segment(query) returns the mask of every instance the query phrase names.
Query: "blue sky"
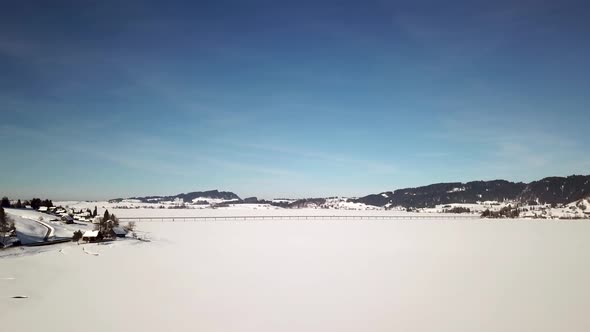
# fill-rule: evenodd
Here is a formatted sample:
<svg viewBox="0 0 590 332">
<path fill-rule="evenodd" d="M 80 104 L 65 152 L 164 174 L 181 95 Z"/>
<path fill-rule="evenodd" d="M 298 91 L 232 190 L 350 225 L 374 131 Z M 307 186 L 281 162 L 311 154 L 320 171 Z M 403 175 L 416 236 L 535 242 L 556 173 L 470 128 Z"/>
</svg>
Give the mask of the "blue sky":
<svg viewBox="0 0 590 332">
<path fill-rule="evenodd" d="M 360 195 L 438 182 L 498 179 L 529 181 L 551 175 L 589 174 L 590 76 L 590 9 L 580 1 L 264 1 L 127 1 L 15 2 L 3 5 L 0 17 L 0 194 L 29 199 L 32 195 L 61 199 L 99 199 L 213 189 L 231 190 L 243 197 L 302 197 L 336 195 Z"/>
</svg>

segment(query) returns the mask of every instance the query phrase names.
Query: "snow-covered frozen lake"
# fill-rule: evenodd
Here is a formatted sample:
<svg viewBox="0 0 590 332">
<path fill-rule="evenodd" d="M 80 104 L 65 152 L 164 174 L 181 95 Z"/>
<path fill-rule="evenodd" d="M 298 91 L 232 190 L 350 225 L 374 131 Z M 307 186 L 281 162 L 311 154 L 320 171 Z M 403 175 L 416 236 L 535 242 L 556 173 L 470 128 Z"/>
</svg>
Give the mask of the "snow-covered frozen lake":
<svg viewBox="0 0 590 332">
<path fill-rule="evenodd" d="M 14 331 L 35 331 L 43 328 L 62 331 L 434 331 L 590 331 L 590 240 L 590 223 L 582 221 L 495 221 L 474 219 L 457 221 L 422 220 L 404 221 L 290 221 L 151 223 L 138 223 L 138 230 L 149 233 L 153 241 L 145 243 L 132 240 L 118 241 L 111 245 L 59 245 L 43 253 L 0 258 L 0 315 L 4 329 Z M 26 295 L 28 299 L 12 299 L 18 295 Z"/>
</svg>

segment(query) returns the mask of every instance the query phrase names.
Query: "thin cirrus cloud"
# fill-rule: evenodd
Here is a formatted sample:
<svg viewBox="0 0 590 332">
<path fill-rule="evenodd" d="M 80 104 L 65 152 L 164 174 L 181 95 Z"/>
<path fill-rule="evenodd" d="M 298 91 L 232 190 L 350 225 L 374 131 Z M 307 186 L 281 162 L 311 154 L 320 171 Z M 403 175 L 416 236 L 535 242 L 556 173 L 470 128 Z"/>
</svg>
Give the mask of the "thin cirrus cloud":
<svg viewBox="0 0 590 332">
<path fill-rule="evenodd" d="M 542 117 L 539 113 L 536 117 L 520 116 L 505 114 L 480 114 L 476 115 L 463 112 L 455 112 L 447 115 L 438 130 L 432 135 L 442 142 L 457 149 L 468 148 L 476 151 L 468 163 L 471 167 L 481 173 L 474 176 L 485 178 L 491 175 L 495 177 L 505 177 L 517 180 L 527 180 L 552 175 L 569 175 L 573 172 L 579 172 L 584 173 L 583 160 L 579 152 L 584 150 L 580 143 L 577 131 L 567 133 L 560 127 L 558 119 L 549 119 L 553 116 Z M 462 156 L 469 156 L 463 151 Z"/>
<path fill-rule="evenodd" d="M 358 159 L 353 157 L 301 149 L 285 146 L 260 143 L 242 143 L 237 146 L 250 149 L 266 151 L 290 156 L 296 158 L 301 158 L 319 161 L 334 165 L 336 164 L 365 169 L 365 170 L 379 174 L 388 174 L 395 173 L 397 169 L 393 165 L 371 160 Z"/>
<path fill-rule="evenodd" d="M 1 134 L 12 139 L 29 139 L 36 143 L 52 142 L 52 146 L 58 146 L 60 150 L 80 154 L 99 160 L 113 163 L 128 169 L 162 175 L 188 176 L 201 173 L 203 165 L 210 166 L 209 170 L 223 169 L 235 172 L 253 173 L 270 176 L 284 176 L 295 177 L 301 174 L 290 170 L 268 167 L 261 165 L 241 162 L 231 158 L 218 158 L 212 155 L 194 151 L 190 154 L 182 147 L 178 148 L 168 141 L 152 136 L 128 133 L 121 136 L 116 143 L 106 144 L 93 143 L 80 139 L 73 140 L 69 137 L 62 135 L 59 130 L 42 129 L 11 125 L 1 125 Z M 182 159 L 182 163 L 176 162 Z M 169 162 L 165 160 L 174 160 Z"/>
</svg>

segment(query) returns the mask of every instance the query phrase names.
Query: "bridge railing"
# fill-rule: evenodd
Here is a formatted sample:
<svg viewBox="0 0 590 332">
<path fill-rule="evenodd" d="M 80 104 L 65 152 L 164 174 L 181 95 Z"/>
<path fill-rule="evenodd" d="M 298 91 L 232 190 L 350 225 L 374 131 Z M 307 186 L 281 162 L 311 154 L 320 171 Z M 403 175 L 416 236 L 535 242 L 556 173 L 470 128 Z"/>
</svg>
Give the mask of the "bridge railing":
<svg viewBox="0 0 590 332">
<path fill-rule="evenodd" d="M 421 215 L 397 216 L 399 215 L 389 216 L 361 215 L 362 216 L 330 216 L 306 215 L 292 216 L 279 215 L 275 216 L 180 216 L 168 217 L 164 216 L 158 217 L 123 217 L 117 218 L 121 221 L 127 222 L 131 221 L 140 222 L 177 222 L 222 221 L 239 221 L 284 220 L 438 220 L 442 219 L 449 220 L 467 219 L 480 218 L 476 215 L 439 215 L 431 216 Z"/>
</svg>

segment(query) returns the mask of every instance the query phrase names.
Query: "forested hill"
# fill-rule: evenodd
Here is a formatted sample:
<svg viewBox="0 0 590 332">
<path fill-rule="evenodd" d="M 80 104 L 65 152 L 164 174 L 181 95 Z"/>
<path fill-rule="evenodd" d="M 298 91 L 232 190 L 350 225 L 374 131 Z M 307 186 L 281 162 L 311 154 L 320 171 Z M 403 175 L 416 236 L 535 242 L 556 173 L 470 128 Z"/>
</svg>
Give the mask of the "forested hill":
<svg viewBox="0 0 590 332">
<path fill-rule="evenodd" d="M 590 196 L 590 176 L 573 175 L 566 177 L 550 177 L 529 183 L 513 182 L 502 180 L 445 183 L 434 184 L 413 188 L 398 189 L 398 190 L 369 195 L 353 200 L 355 202 L 376 206 L 433 207 L 438 204 L 463 203 L 474 203 L 484 201 L 517 201 L 525 203 L 534 202 L 543 203 L 568 203 L 585 197 Z"/>
</svg>

